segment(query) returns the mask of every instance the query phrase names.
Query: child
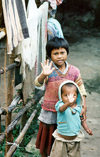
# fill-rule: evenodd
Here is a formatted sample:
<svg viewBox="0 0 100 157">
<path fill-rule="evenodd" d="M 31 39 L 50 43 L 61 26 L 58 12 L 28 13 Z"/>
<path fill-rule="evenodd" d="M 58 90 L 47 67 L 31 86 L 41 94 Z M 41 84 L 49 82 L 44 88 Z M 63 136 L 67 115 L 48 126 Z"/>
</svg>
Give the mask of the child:
<svg viewBox="0 0 100 157">
<path fill-rule="evenodd" d="M 54 37 L 54 38 L 48 41 L 46 47 L 47 55 L 49 58 L 44 63 L 41 63 L 42 68 L 42 72 L 41 73 L 35 80 L 35 85 L 39 87 L 45 84 L 45 91 L 44 100 L 42 105 L 42 109 L 39 118 L 40 122 L 39 129 L 36 142 L 36 148 L 40 149 L 40 152 L 42 157 L 46 157 L 49 156 L 52 144 L 54 139 L 53 138 L 52 134 L 56 128 L 57 119 L 56 115 L 55 104 L 57 103 L 58 99 L 58 88 L 61 83 L 66 80 L 71 80 L 75 82 L 79 86 L 83 100 L 83 108 L 81 113 L 85 120 L 86 106 L 85 101 L 86 93 L 83 82 L 81 77 L 80 72 L 78 68 L 72 65 L 67 62 L 67 58 L 69 53 L 69 46 L 68 42 L 64 39 L 62 38 Z"/>
<path fill-rule="evenodd" d="M 59 90 L 59 100 L 56 104 L 55 106 L 57 113 L 57 129 L 54 133 L 55 141 L 53 145 L 50 157 L 56 157 L 54 156 L 61 157 L 80 157 L 80 141 L 81 141 L 83 137 L 83 133 L 80 131 L 81 127 L 81 123 L 86 132 L 90 135 L 92 135 L 92 131 L 88 128 L 86 121 L 81 121 L 80 118 L 80 114 L 82 109 L 81 100 L 81 96 L 79 90 L 79 89 L 76 83 L 72 81 L 65 81 L 60 85 Z"/>
</svg>

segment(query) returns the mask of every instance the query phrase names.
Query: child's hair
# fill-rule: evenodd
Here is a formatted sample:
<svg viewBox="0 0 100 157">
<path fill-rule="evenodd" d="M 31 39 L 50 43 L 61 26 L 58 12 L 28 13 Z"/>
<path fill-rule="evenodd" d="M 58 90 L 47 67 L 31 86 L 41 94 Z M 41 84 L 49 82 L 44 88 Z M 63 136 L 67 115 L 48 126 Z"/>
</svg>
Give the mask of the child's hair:
<svg viewBox="0 0 100 157">
<path fill-rule="evenodd" d="M 68 55 L 69 53 L 69 45 L 67 41 L 68 40 L 66 40 L 63 38 L 54 37 L 54 38 L 48 41 L 46 47 L 47 56 L 51 58 L 51 51 L 54 49 L 65 48 L 67 52 Z"/>
<path fill-rule="evenodd" d="M 64 86 L 69 87 L 73 87 L 73 85 L 76 89 L 77 94 L 78 94 L 78 90 L 76 86 L 74 84 L 70 83 L 68 83 L 64 84 L 61 88 L 61 95 L 63 92 L 63 88 Z"/>
</svg>

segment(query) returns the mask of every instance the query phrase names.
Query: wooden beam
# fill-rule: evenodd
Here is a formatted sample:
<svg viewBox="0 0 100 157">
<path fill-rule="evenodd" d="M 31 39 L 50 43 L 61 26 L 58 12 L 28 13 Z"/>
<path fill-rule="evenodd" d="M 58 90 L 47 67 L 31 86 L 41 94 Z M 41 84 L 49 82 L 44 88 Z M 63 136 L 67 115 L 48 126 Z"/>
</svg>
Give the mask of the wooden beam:
<svg viewBox="0 0 100 157">
<path fill-rule="evenodd" d="M 13 69 L 17 66 L 17 63 L 13 63 L 9 65 L 5 68 L 6 69 L 2 68 L 0 70 L 0 74 L 5 74 L 3 73 L 9 71 Z"/>
<path fill-rule="evenodd" d="M 8 108 L 7 112 L 5 108 L 0 108 L 0 115 L 3 114 L 5 115 L 8 111 L 9 113 L 13 111 L 12 110 L 17 106 L 17 104 L 21 98 L 20 96 L 16 96 L 13 100 Z"/>
<path fill-rule="evenodd" d="M 8 71 L 7 86 L 7 102 L 6 107 L 9 107 L 13 99 L 14 85 L 15 76 L 15 72 L 14 69 L 9 71 Z M 12 118 L 12 113 L 7 112 L 6 117 L 6 128 L 7 130 L 7 128 L 11 122 Z M 8 141 L 9 142 L 13 142 L 13 137 L 12 132 L 11 130 L 8 134 L 6 130 L 6 142 Z M 15 57 L 15 53 L 13 49 L 13 53 L 9 56 L 9 63 L 10 65 L 14 64 Z M 5 150 L 5 157 L 6 157 L 6 154 L 9 149 L 9 147 L 10 146 L 6 145 Z"/>
</svg>

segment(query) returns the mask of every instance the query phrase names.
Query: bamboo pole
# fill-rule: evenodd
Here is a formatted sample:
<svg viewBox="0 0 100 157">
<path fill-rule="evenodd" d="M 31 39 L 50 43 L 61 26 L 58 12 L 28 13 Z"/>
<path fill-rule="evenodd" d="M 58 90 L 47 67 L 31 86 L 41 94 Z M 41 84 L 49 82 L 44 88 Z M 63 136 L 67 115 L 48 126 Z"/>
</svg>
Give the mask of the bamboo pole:
<svg viewBox="0 0 100 157">
<path fill-rule="evenodd" d="M 7 83 L 8 81 L 7 92 L 7 106 L 5 107 L 9 107 L 9 106 L 11 103 L 13 99 L 13 95 L 14 85 L 14 70 L 10 70 L 9 72 L 8 70 L 8 76 Z M 9 126 L 10 122 L 11 124 L 12 114 L 7 112 L 6 117 L 6 127 Z M 6 133 L 6 142 L 13 142 L 13 136 L 11 131 L 8 133 Z M 10 64 L 14 63 L 15 55 L 13 50 L 13 53 L 10 55 L 9 60 L 9 64 Z M 10 146 L 6 145 L 5 150 L 5 157 L 7 157 L 6 154 L 9 149 L 9 147 Z"/>
<path fill-rule="evenodd" d="M 16 96 L 13 100 L 8 108 L 8 111 L 9 113 L 13 111 L 12 110 L 17 106 L 17 104 L 21 98 L 20 96 Z M 0 115 L 3 114 L 7 114 L 6 108 L 0 108 Z"/>
<path fill-rule="evenodd" d="M 10 148 L 8 152 L 7 153 L 7 157 L 11 157 L 14 152 L 19 145 L 23 139 L 23 138 L 31 123 L 36 114 L 37 110 L 34 110 L 34 111 L 31 115 L 23 129 L 18 137 Z"/>
<path fill-rule="evenodd" d="M 13 63 L 9 65 L 5 68 L 6 69 L 2 68 L 0 70 L 0 74 L 5 74 L 3 73 L 13 69 L 17 66 L 17 63 Z"/>
<path fill-rule="evenodd" d="M 0 134 L 1 132 L 1 114 L 0 116 Z"/>
</svg>

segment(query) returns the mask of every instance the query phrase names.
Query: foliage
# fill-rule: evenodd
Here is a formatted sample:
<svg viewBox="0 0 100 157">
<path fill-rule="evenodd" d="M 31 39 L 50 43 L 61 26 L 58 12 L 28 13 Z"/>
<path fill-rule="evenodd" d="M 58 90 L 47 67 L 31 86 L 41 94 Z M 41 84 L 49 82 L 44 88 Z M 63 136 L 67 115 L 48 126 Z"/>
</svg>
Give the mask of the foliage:
<svg viewBox="0 0 100 157">
<path fill-rule="evenodd" d="M 26 153 L 27 154 L 28 153 L 28 157 L 38 157 L 40 156 L 38 151 L 34 149 L 33 148 L 33 153 L 31 153 L 26 152 L 25 148 L 26 146 L 30 141 L 33 136 L 37 137 L 36 136 L 36 134 L 38 130 L 39 125 L 38 122 L 37 118 L 38 118 L 40 111 L 41 107 L 40 106 L 42 105 L 38 104 L 36 105 L 38 106 L 34 106 L 34 105 L 28 110 L 27 115 L 27 119 L 29 118 L 32 113 L 34 109 L 37 109 L 38 111 L 29 128 L 24 137 L 24 142 L 22 142 L 22 145 L 18 148 L 16 150 L 14 154 L 12 155 L 15 157 L 24 157 Z M 20 133 L 20 129 L 21 131 L 20 126 L 20 124 L 18 124 L 13 130 L 13 132 L 14 142 Z M 0 144 L 0 157 L 4 157 L 5 147 L 5 140 L 2 144 L 1 146 Z M 18 113 L 20 109 L 20 105 L 19 108 L 17 108 L 14 112 Z M 4 128 L 5 129 L 3 125 L 2 127 L 2 132 L 4 132 Z"/>
</svg>

